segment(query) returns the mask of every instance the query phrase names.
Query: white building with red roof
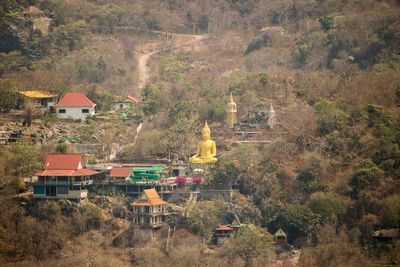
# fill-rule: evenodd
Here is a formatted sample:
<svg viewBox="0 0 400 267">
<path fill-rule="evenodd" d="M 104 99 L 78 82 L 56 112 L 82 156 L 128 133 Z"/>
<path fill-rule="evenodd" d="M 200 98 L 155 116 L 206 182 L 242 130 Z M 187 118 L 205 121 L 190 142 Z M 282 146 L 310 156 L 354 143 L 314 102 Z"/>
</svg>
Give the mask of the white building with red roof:
<svg viewBox="0 0 400 267">
<path fill-rule="evenodd" d="M 129 108 L 131 108 L 138 104 L 139 104 L 140 101 L 137 99 L 131 96 L 127 96 L 127 97 L 120 99 L 114 102 L 113 110 L 123 110 Z"/>
<path fill-rule="evenodd" d="M 96 104 L 94 103 L 82 93 L 78 92 L 70 92 L 65 95 L 59 102 L 56 106 L 56 111 L 57 117 L 61 119 L 84 120 L 89 115 L 95 115 L 95 108 Z"/>
<path fill-rule="evenodd" d="M 39 178 L 33 183 L 34 193 L 34 197 L 39 198 L 56 198 L 79 199 L 86 198 L 88 193 L 87 186 L 93 183 L 93 175 L 98 174 L 100 172 L 84 168 L 82 164 L 82 154 L 49 154 L 44 165 L 43 170 L 35 174 Z"/>
</svg>

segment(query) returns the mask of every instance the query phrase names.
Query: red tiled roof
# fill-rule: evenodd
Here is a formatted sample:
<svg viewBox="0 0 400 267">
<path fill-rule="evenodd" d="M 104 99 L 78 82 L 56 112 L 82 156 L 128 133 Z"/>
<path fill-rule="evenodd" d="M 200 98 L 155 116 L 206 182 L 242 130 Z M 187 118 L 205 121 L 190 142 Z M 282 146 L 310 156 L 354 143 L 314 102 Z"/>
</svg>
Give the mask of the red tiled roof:
<svg viewBox="0 0 400 267">
<path fill-rule="evenodd" d="M 129 177 L 131 169 L 132 168 L 126 167 L 113 167 L 110 173 L 110 177 Z"/>
<path fill-rule="evenodd" d="M 48 154 L 43 169 L 52 170 L 74 170 L 79 168 L 79 165 L 81 161 L 82 155 L 80 154 Z"/>
<path fill-rule="evenodd" d="M 135 102 L 135 103 L 139 103 L 140 101 L 135 98 L 131 96 L 128 96 L 127 98 Z"/>
<path fill-rule="evenodd" d="M 70 92 L 65 95 L 56 106 L 93 106 L 96 104 L 94 103 L 82 93 L 78 92 Z"/>
<path fill-rule="evenodd" d="M 38 173 L 34 174 L 37 176 L 87 176 L 92 175 L 100 173 L 98 172 L 93 170 L 87 169 L 83 169 L 69 170 L 71 169 L 63 170 L 47 170 L 49 169 L 38 172 Z"/>
</svg>

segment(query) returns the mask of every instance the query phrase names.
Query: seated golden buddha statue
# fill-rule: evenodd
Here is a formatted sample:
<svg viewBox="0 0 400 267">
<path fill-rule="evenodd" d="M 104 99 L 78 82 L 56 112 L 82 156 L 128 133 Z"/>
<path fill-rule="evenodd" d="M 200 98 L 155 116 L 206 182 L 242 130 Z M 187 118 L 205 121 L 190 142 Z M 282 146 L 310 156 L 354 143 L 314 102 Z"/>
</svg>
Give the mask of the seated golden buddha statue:
<svg viewBox="0 0 400 267">
<path fill-rule="evenodd" d="M 202 138 L 203 140 L 198 142 L 197 149 L 197 153 L 189 159 L 190 164 L 191 163 L 213 163 L 217 162 L 217 158 L 215 158 L 216 154 L 216 145 L 214 141 L 210 140 L 210 129 L 207 124 L 207 122 L 206 122 L 204 127 L 202 130 Z"/>
</svg>

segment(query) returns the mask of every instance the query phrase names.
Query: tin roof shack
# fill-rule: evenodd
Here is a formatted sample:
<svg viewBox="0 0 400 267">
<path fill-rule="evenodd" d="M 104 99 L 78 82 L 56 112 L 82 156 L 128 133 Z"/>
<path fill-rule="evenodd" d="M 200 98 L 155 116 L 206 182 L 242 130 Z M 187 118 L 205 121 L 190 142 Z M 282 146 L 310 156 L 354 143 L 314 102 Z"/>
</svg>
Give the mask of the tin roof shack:
<svg viewBox="0 0 400 267">
<path fill-rule="evenodd" d="M 22 91 L 19 93 L 33 102 L 45 107 L 52 107 L 55 105 L 56 101 L 57 95 L 49 93 L 50 92 L 40 91 Z"/>
<path fill-rule="evenodd" d="M 137 241 L 148 241 L 154 238 L 154 234 L 156 230 L 160 228 L 164 224 L 165 217 L 168 213 L 166 209 L 167 202 L 163 201 L 159 196 L 155 189 L 149 189 L 144 191 L 137 201 L 131 204 L 133 208 L 133 222 L 135 226 L 134 237 Z"/>
<path fill-rule="evenodd" d="M 127 97 L 120 99 L 114 102 L 113 110 L 117 111 L 118 110 L 122 110 L 134 107 L 134 106 L 140 102 L 139 100 L 131 96 L 127 96 Z"/>
<path fill-rule="evenodd" d="M 375 231 L 372 236 L 375 240 L 388 243 L 393 242 L 397 240 L 400 240 L 400 229 L 394 228 L 390 229 L 383 229 Z"/>
<path fill-rule="evenodd" d="M 99 174 L 99 172 L 82 167 L 82 154 L 49 154 L 44 165 L 43 170 L 35 174 L 39 178 L 33 184 L 34 193 L 33 197 L 38 198 L 44 198 L 57 199 L 62 198 L 76 200 L 86 199 L 88 192 L 87 187 L 93 183 L 93 175 Z"/>
<path fill-rule="evenodd" d="M 214 230 L 214 238 L 216 245 L 223 245 L 226 240 L 231 238 L 233 236 L 234 230 L 233 228 L 228 226 L 229 225 L 224 225 L 219 227 Z"/>
<path fill-rule="evenodd" d="M 130 173 L 132 168 L 128 167 L 114 167 L 111 169 L 110 176 L 110 182 L 118 183 L 119 182 L 126 182 L 130 181 L 130 177 L 129 179 Z"/>
<path fill-rule="evenodd" d="M 34 30 L 40 30 L 44 36 L 48 36 L 47 35 L 51 29 L 51 27 L 52 19 L 47 16 L 45 12 L 41 10 L 34 6 L 29 6 L 22 12 L 24 16 L 25 19 L 28 20 L 32 21 Z"/>
<path fill-rule="evenodd" d="M 96 104 L 94 103 L 82 93 L 78 92 L 70 92 L 65 95 L 56 106 L 57 117 L 61 119 L 84 120 L 87 116 L 91 115 L 91 116 L 95 115 L 95 108 Z"/>
</svg>

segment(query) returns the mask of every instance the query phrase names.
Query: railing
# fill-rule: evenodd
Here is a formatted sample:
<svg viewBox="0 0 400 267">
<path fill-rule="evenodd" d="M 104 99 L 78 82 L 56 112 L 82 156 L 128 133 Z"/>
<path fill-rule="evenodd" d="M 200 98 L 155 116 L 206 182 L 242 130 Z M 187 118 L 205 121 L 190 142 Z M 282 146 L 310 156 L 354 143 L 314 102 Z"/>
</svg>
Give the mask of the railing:
<svg viewBox="0 0 400 267">
<path fill-rule="evenodd" d="M 145 216 L 154 216 L 165 215 L 169 213 L 167 211 L 163 211 L 147 212 L 139 212 L 133 211 L 132 213 L 134 217 Z"/>
<path fill-rule="evenodd" d="M 73 186 L 84 185 L 88 185 L 93 184 L 93 180 L 81 181 L 41 181 L 37 180 L 39 181 L 35 181 L 31 184 L 38 185 L 69 185 Z"/>
<path fill-rule="evenodd" d="M 79 190 L 69 190 L 68 194 L 58 194 L 54 196 L 49 196 L 45 194 L 34 194 L 33 197 L 38 198 L 42 198 L 57 199 L 61 198 L 70 199 L 75 199 L 86 198 L 88 193 L 87 190 L 77 191 Z"/>
</svg>

